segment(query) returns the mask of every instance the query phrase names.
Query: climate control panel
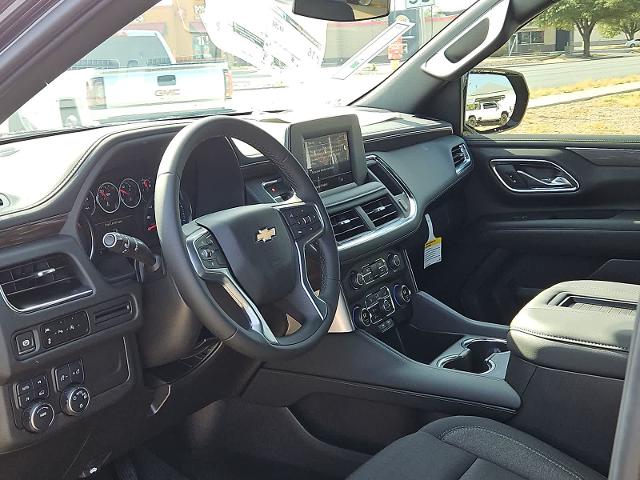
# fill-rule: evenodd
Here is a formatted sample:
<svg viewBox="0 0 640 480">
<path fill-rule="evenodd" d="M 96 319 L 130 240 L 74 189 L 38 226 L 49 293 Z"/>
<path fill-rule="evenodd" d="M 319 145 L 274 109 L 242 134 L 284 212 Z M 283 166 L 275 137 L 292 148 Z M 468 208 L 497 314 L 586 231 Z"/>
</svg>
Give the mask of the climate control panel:
<svg viewBox="0 0 640 480">
<path fill-rule="evenodd" d="M 390 273 L 397 272 L 402 269 L 403 265 L 401 256 L 397 253 L 391 252 L 386 257 L 381 257 L 370 263 L 365 264 L 350 272 L 349 281 L 349 285 L 352 290 L 359 290 L 369 285 L 386 276 Z"/>
<path fill-rule="evenodd" d="M 61 412 L 69 416 L 79 416 L 85 412 L 90 402 L 90 392 L 84 384 L 85 374 L 82 359 L 77 360 L 57 367 L 51 371 L 45 372 L 30 379 L 21 381 L 14 384 L 14 402 L 19 414 L 17 418 L 17 426 L 33 433 L 42 433 L 49 429 L 54 423 L 56 414 Z"/>
<path fill-rule="evenodd" d="M 356 326 L 375 334 L 383 333 L 408 320 L 411 315 L 411 305 L 413 278 L 404 252 L 398 251 L 387 251 L 351 266 L 343 279 L 343 290 L 351 308 L 353 321 Z"/>
</svg>

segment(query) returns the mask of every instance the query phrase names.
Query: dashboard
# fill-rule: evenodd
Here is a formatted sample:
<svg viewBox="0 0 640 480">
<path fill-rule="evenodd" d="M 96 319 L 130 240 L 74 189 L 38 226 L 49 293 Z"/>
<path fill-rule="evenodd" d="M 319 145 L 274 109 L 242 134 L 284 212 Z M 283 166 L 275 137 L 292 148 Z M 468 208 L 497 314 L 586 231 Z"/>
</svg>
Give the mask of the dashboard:
<svg viewBox="0 0 640 480">
<path fill-rule="evenodd" d="M 76 463 L 59 467 L 77 475 L 119 453 L 103 445 L 119 445 L 125 452 L 134 440 L 120 436 L 123 421 L 145 437 L 215 400 L 242 390 L 260 364 L 221 346 L 186 306 L 163 269 L 142 279 L 131 260 L 101 248 L 104 233 L 116 231 L 141 239 L 157 254 L 162 254 L 155 226 L 154 202 L 155 182 L 161 158 L 172 137 L 189 122 L 179 121 L 136 126 L 124 125 L 58 136 L 72 141 L 77 157 L 65 159 L 65 148 L 54 149 L 41 139 L 26 142 L 25 155 L 48 154 L 52 165 L 67 162 L 71 175 L 44 202 L 23 210 L 16 209 L 25 193 L 18 190 L 0 192 L 15 203 L 0 213 L 0 286 L 3 290 L 0 314 L 0 425 L 0 452 L 29 452 L 29 462 L 16 461 L 20 466 L 20 478 L 37 478 L 33 450 L 45 444 L 44 457 L 55 443 L 59 458 L 76 458 Z M 289 148 L 313 180 L 328 211 L 340 253 L 343 291 L 347 308 L 345 329 L 361 328 L 380 336 L 411 316 L 411 291 L 416 289 L 403 243 L 420 236 L 425 212 L 433 202 L 464 177 L 467 170 L 459 169 L 454 156 L 464 143 L 446 123 L 393 113 L 337 109 L 332 117 L 290 119 L 284 111 L 274 120 L 252 120 Z M 279 203 L 296 193 L 266 158 L 240 143 L 216 137 L 193 150 L 181 179 L 179 222 L 183 224 L 208 213 L 254 203 Z M 63 402 L 80 384 L 91 401 L 77 412 Z M 30 421 L 42 412 L 48 422 L 37 429 Z M 92 418 L 91 432 L 82 427 L 85 416 Z M 281 331 L 280 317 L 274 316 L 274 332 Z M 16 144 L 14 162 L 20 162 L 21 145 Z M 37 388 L 38 397 L 32 399 L 29 388 Z"/>
</svg>

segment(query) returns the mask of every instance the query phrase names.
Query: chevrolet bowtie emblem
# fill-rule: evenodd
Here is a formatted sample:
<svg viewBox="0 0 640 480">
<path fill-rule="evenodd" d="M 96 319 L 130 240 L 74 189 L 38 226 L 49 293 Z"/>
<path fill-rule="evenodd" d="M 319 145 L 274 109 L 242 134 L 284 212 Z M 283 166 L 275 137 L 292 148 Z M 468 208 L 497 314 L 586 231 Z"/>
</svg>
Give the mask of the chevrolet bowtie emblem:
<svg viewBox="0 0 640 480">
<path fill-rule="evenodd" d="M 266 228 L 264 229 L 260 229 L 257 234 L 256 237 L 256 241 L 265 243 L 272 240 L 272 238 L 276 236 L 276 229 L 274 228 Z"/>
</svg>

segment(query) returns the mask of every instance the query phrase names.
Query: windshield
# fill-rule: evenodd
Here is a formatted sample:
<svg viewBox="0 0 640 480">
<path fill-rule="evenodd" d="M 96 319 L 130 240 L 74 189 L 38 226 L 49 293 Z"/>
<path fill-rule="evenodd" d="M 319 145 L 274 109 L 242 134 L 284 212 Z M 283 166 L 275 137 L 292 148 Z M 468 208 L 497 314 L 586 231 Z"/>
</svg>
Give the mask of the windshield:
<svg viewBox="0 0 640 480">
<path fill-rule="evenodd" d="M 292 0 L 162 0 L 77 62 L 0 125 L 0 137 L 24 136 L 36 133 L 107 125 L 125 122 L 190 117 L 219 113 L 254 112 L 347 105 L 380 83 L 468 7 L 474 0 L 391 0 L 392 11 L 388 17 L 358 22 L 336 23 L 292 15 Z M 349 3 L 366 2 L 372 0 L 341 0 Z"/>
</svg>

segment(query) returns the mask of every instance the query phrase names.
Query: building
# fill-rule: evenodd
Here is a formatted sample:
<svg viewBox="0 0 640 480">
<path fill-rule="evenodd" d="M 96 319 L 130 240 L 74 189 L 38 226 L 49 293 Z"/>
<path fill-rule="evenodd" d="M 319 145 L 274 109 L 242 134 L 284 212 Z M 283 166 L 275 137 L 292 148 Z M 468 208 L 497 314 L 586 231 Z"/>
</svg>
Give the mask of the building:
<svg viewBox="0 0 640 480">
<path fill-rule="evenodd" d="M 221 51 L 210 41 L 203 24 L 200 19 L 200 14 L 204 9 L 206 0 L 161 0 L 158 4 L 133 21 L 124 29 L 147 30 L 155 30 L 162 34 L 178 62 L 227 60 L 226 55 Z"/>
<path fill-rule="evenodd" d="M 540 27 L 533 24 L 524 27 L 510 39 L 510 41 L 497 52 L 496 55 L 506 55 L 572 51 L 576 49 L 581 50 L 583 42 L 580 34 L 577 29 L 573 31 L 564 30 L 553 27 Z M 624 44 L 627 40 L 623 34 L 610 38 L 604 37 L 597 24 L 591 36 L 591 46 L 616 45 Z"/>
</svg>

